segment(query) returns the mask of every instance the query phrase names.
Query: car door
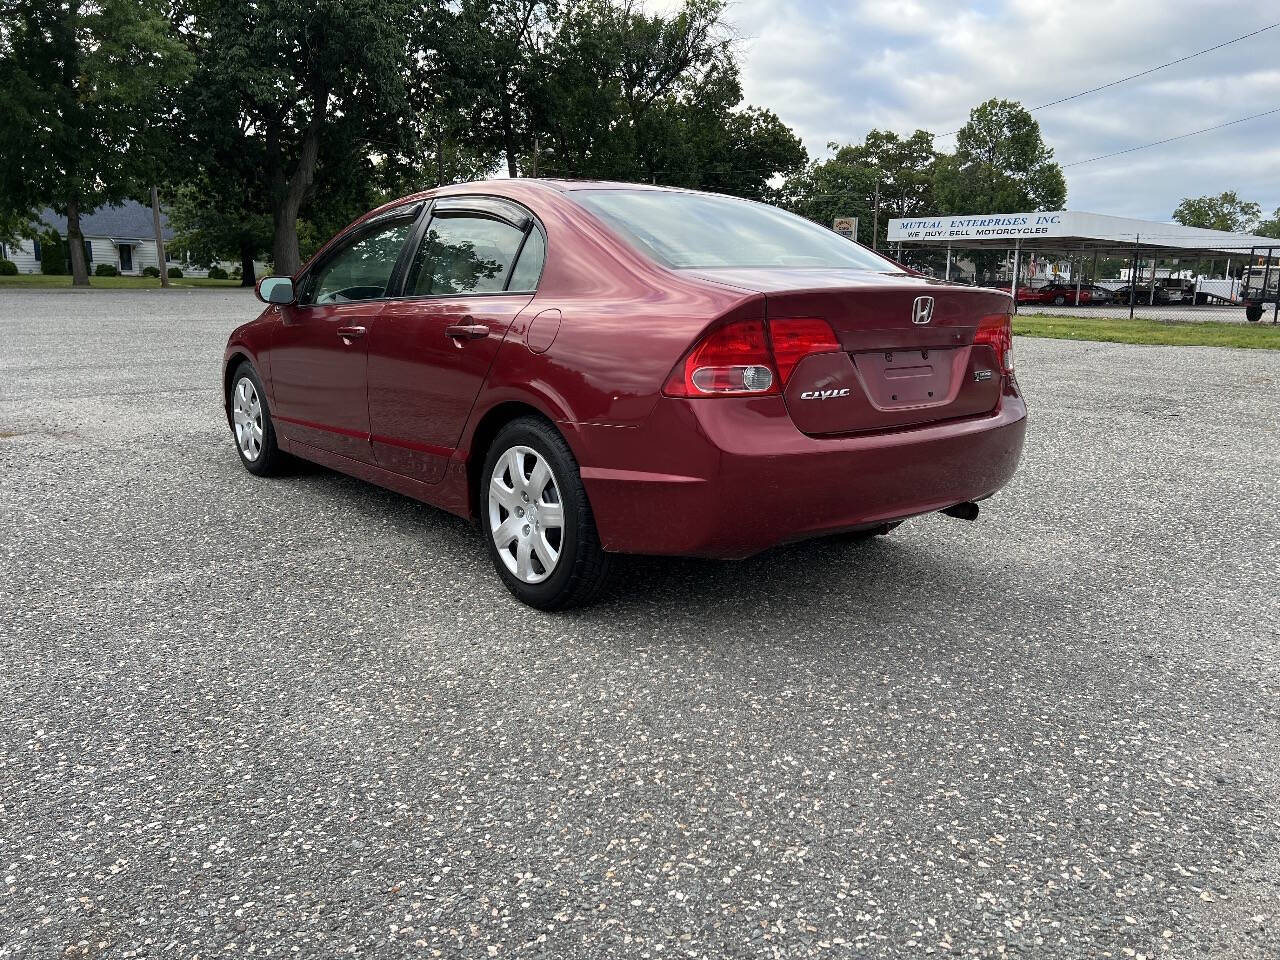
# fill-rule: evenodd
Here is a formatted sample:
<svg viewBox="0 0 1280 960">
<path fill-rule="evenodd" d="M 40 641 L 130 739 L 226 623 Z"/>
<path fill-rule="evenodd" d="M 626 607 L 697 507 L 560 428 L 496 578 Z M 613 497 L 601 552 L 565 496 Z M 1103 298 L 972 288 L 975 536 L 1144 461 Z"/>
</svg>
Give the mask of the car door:
<svg viewBox="0 0 1280 960">
<path fill-rule="evenodd" d="M 391 212 L 361 226 L 326 254 L 299 282 L 298 302 L 280 308 L 280 321 L 273 332 L 270 360 L 274 420 L 286 438 L 360 461 L 372 462 L 367 396 L 367 339 L 384 305 L 401 254 L 423 203 Z"/>
<path fill-rule="evenodd" d="M 369 408 L 372 449 L 379 466 L 428 483 L 439 482 L 456 447 L 475 399 L 512 321 L 532 300 L 543 261 L 546 239 L 531 215 L 515 204 L 493 198 L 452 197 L 434 202 L 428 222 L 418 228 L 414 253 L 407 266 L 401 295 L 387 303 L 369 341 Z"/>
</svg>

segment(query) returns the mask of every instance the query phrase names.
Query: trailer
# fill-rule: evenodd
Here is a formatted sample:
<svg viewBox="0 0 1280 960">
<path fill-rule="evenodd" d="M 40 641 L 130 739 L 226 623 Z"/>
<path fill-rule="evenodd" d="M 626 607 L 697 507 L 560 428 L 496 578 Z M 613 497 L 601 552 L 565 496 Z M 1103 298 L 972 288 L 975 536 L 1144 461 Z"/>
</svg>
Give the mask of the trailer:
<svg viewBox="0 0 1280 960">
<path fill-rule="evenodd" d="M 1280 316 L 1280 246 L 1251 248 L 1249 257 L 1241 273 L 1241 301 L 1245 306 L 1245 317 L 1250 322 L 1260 322 L 1267 306 L 1271 304 L 1273 316 L 1272 324 L 1276 324 Z"/>
</svg>

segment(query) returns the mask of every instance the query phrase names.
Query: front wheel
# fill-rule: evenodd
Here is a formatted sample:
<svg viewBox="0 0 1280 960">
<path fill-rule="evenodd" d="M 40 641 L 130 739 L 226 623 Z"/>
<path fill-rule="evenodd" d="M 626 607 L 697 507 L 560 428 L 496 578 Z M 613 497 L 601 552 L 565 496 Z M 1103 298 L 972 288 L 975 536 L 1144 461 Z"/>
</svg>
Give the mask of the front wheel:
<svg viewBox="0 0 1280 960">
<path fill-rule="evenodd" d="M 1066 301 L 1063 295 L 1059 294 L 1053 299 L 1053 303 L 1060 306 L 1065 304 Z"/>
<path fill-rule="evenodd" d="M 278 448 L 264 388 L 253 366 L 244 360 L 233 373 L 228 401 L 228 412 L 238 454 L 245 469 L 258 476 L 268 476 L 280 473 L 286 465 L 287 455 Z"/>
<path fill-rule="evenodd" d="M 594 598 L 607 577 L 610 556 L 602 549 L 576 461 L 564 439 L 549 423 L 536 417 L 522 417 L 505 426 L 494 439 L 481 474 L 481 519 L 490 555 L 502 583 L 522 602 L 542 610 L 559 610 L 587 603 Z"/>
</svg>

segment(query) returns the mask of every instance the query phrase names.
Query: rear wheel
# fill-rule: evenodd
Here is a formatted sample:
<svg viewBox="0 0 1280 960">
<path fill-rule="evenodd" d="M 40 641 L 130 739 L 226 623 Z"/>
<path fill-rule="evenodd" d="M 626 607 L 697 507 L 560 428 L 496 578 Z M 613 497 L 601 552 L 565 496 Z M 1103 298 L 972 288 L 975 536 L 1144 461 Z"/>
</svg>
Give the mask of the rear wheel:
<svg viewBox="0 0 1280 960">
<path fill-rule="evenodd" d="M 1260 304 L 1250 304 L 1246 306 L 1245 313 L 1247 321 L 1252 323 L 1260 321 L 1264 310 Z"/>
<path fill-rule="evenodd" d="M 546 421 L 532 417 L 516 419 L 501 430 L 491 446 L 481 476 L 480 502 L 488 549 L 500 579 L 517 598 L 528 605 L 545 610 L 559 610 L 586 603 L 595 597 L 606 578 L 610 559 L 601 546 L 576 461 L 563 437 Z"/>
<path fill-rule="evenodd" d="M 1054 297 L 1053 301 L 1054 305 L 1058 305 L 1060 306 L 1065 304 L 1066 300 L 1064 295 L 1059 294 Z"/>
</svg>

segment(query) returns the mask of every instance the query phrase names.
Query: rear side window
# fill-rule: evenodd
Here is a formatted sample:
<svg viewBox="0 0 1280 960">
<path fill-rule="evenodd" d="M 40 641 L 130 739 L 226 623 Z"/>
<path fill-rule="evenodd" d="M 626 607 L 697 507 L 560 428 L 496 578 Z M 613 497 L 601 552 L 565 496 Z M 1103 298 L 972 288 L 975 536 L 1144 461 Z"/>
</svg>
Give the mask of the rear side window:
<svg viewBox="0 0 1280 960">
<path fill-rule="evenodd" d="M 537 287 L 545 257 L 545 242 L 540 231 L 536 228 L 531 230 L 517 261 L 507 286 L 510 292 L 534 292 Z"/>
<path fill-rule="evenodd" d="M 433 218 L 411 266 L 405 292 L 406 296 L 434 296 L 456 294 L 499 293 L 505 289 L 508 274 L 524 237 L 524 232 L 507 223 L 479 216 L 460 215 Z"/>
<path fill-rule="evenodd" d="M 815 223 L 768 205 L 724 196 L 675 191 L 611 189 L 574 191 L 571 196 L 613 227 L 637 249 L 671 268 L 755 267 L 813 267 L 901 273 L 899 266 Z"/>
</svg>

